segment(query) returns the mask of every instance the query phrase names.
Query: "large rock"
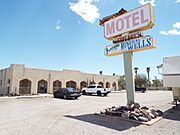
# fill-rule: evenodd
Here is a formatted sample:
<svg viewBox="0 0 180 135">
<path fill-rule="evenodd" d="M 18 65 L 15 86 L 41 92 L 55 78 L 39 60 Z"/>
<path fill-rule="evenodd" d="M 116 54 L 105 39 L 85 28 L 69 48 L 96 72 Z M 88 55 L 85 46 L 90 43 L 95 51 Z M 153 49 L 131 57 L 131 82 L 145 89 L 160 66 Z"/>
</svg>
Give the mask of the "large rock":
<svg viewBox="0 0 180 135">
<path fill-rule="evenodd" d="M 145 106 L 141 107 L 141 109 L 143 109 L 148 110 L 149 108 Z"/>
<path fill-rule="evenodd" d="M 144 117 L 138 117 L 138 120 L 144 122 L 148 122 L 148 119 Z"/>
<path fill-rule="evenodd" d="M 151 112 L 155 117 L 158 117 L 160 115 L 155 111 L 157 110 L 152 109 Z"/>
<path fill-rule="evenodd" d="M 133 103 L 131 106 L 131 108 L 135 108 L 139 109 L 140 108 L 140 104 L 138 103 Z"/>
<path fill-rule="evenodd" d="M 157 117 L 155 116 L 150 112 L 149 114 L 153 120 L 154 119 Z"/>
<path fill-rule="evenodd" d="M 134 111 L 129 113 L 131 114 L 129 115 L 135 115 L 133 116 L 139 117 L 139 114 Z"/>
<path fill-rule="evenodd" d="M 158 113 L 158 116 L 162 116 L 163 114 L 163 112 L 159 110 L 155 111 Z"/>
<path fill-rule="evenodd" d="M 122 118 L 129 118 L 129 113 L 127 112 L 123 112 L 121 115 Z"/>
<path fill-rule="evenodd" d="M 132 115 L 130 115 L 129 118 L 130 119 L 138 121 L 138 118 L 136 116 Z"/>
</svg>

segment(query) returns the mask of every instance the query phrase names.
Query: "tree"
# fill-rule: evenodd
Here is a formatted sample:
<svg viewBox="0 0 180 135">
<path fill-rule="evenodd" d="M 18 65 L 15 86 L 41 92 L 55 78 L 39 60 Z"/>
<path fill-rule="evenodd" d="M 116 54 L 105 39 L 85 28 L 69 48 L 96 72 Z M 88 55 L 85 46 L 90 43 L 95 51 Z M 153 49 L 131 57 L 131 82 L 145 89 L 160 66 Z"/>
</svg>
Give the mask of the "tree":
<svg viewBox="0 0 180 135">
<path fill-rule="evenodd" d="M 147 77 L 143 74 L 137 74 L 135 80 L 135 85 L 141 87 L 146 87 L 147 85 Z"/>
<path fill-rule="evenodd" d="M 99 71 L 99 73 L 101 76 L 103 72 L 101 71 Z"/>
<path fill-rule="evenodd" d="M 126 88 L 125 84 L 126 86 L 125 81 L 125 76 L 123 74 L 122 76 L 120 75 L 118 79 L 118 87 L 121 89 L 125 89 Z"/>
<path fill-rule="evenodd" d="M 147 67 L 146 69 L 148 76 L 148 85 L 150 88 L 150 78 L 149 74 L 150 70 L 150 67 Z"/>
<path fill-rule="evenodd" d="M 153 82 L 152 86 L 155 87 L 156 87 L 157 90 L 159 88 L 157 87 L 162 87 L 163 85 L 162 80 L 158 79 L 157 79 L 156 75 L 154 80 L 151 81 Z"/>
<path fill-rule="evenodd" d="M 137 67 L 134 68 L 135 74 L 137 77 L 137 72 L 139 68 Z"/>
</svg>

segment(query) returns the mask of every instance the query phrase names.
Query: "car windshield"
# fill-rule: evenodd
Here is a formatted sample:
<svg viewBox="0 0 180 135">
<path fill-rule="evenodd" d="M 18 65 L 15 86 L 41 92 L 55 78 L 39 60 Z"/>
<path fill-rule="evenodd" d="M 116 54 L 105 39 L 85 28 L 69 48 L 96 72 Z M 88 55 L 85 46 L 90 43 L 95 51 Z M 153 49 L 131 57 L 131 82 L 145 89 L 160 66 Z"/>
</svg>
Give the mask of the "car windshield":
<svg viewBox="0 0 180 135">
<path fill-rule="evenodd" d="M 67 88 L 69 92 L 76 92 L 78 91 L 74 88 Z"/>
</svg>

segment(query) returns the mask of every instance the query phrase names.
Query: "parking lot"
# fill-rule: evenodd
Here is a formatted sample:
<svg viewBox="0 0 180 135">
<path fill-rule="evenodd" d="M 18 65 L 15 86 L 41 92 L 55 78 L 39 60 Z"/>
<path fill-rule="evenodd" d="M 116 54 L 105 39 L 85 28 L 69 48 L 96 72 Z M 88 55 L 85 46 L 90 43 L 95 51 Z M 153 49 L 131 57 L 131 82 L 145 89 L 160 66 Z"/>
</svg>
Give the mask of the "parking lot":
<svg viewBox="0 0 180 135">
<path fill-rule="evenodd" d="M 124 90 L 120 92 L 114 92 L 110 93 L 107 97 L 89 96 L 82 96 L 77 100 L 72 100 L 56 99 L 52 97 L 52 95 L 45 97 L 30 97 L 14 98 L 0 97 L 0 135 L 115 135 L 124 134 L 153 135 L 151 134 L 158 135 L 168 135 L 172 134 L 179 135 L 180 133 L 180 111 L 172 111 L 167 116 L 151 126 L 141 125 L 139 124 L 121 120 L 116 117 L 106 117 L 93 114 L 99 112 L 104 109 L 108 107 L 124 105 L 126 104 L 126 94 Z M 142 106 L 152 107 L 156 109 L 160 109 L 166 111 L 172 107 L 171 103 L 172 101 L 172 91 L 148 91 L 144 93 L 136 93 L 135 96 L 136 101 Z"/>
</svg>

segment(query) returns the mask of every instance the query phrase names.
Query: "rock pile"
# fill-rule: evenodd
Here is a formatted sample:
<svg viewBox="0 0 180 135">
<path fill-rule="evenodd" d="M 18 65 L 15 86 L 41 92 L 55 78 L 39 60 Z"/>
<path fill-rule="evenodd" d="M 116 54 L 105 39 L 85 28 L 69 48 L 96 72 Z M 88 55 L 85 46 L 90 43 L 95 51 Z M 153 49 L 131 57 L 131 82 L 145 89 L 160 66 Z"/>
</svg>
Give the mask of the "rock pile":
<svg viewBox="0 0 180 135">
<path fill-rule="evenodd" d="M 141 106 L 137 103 L 133 103 L 135 104 L 132 104 L 129 108 L 125 106 L 121 106 L 117 107 L 114 106 L 110 108 L 105 109 L 99 113 L 107 115 L 117 116 L 128 119 L 136 120 L 137 121 L 146 122 L 151 121 L 151 120 L 163 115 L 163 112 L 159 110 L 157 110 L 151 109 L 151 110 L 145 106 L 143 107 L 139 107 Z"/>
</svg>

